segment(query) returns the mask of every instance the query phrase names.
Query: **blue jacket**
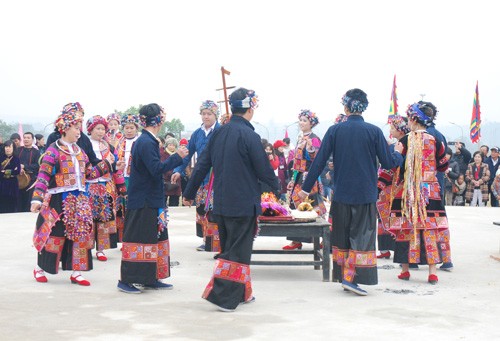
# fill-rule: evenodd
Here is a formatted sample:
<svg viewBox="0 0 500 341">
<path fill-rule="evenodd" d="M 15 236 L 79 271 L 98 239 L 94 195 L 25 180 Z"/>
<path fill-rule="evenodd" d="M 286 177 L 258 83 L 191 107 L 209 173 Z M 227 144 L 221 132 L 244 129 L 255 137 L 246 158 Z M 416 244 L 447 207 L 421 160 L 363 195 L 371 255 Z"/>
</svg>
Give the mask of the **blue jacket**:
<svg viewBox="0 0 500 341">
<path fill-rule="evenodd" d="M 346 122 L 331 126 L 326 133 L 320 148 L 312 164 L 302 188 L 305 192 L 309 192 L 326 164 L 327 160 L 332 156 L 334 165 L 333 189 L 334 193 L 333 200 L 345 204 L 355 205 L 373 203 L 377 201 L 378 194 L 377 183 L 379 161 L 383 169 L 391 169 L 402 164 L 403 158 L 400 153 L 395 151 L 391 153 L 387 142 L 380 128 L 374 125 L 365 122 L 361 115 L 350 115 Z"/>
<path fill-rule="evenodd" d="M 274 190 L 279 189 L 278 180 L 271 166 L 268 158 L 263 148 L 259 135 L 255 133 L 252 124 L 241 116 L 233 115 L 229 123 L 221 127 L 214 132 L 207 146 L 199 159 L 183 194 L 186 199 L 190 200 L 194 199 L 198 188 L 213 166 L 214 179 L 213 192 L 213 213 L 215 214 L 233 217 L 243 217 L 260 215 L 262 211 L 260 205 L 261 188 L 258 180 L 267 184 Z"/>
<path fill-rule="evenodd" d="M 135 142 L 132 147 L 131 154 L 132 160 L 129 181 L 127 209 L 140 209 L 145 207 L 154 208 L 165 208 L 165 201 L 163 179 L 163 173 L 171 170 L 182 163 L 182 158 L 177 154 L 173 154 L 164 162 L 160 162 L 160 157 L 159 142 L 151 133 L 144 129 L 141 135 Z"/>
<path fill-rule="evenodd" d="M 214 128 L 208 135 L 205 135 L 205 131 L 201 127 L 194 131 L 189 141 L 188 147 L 189 153 L 183 160 L 183 162 L 181 166 L 175 168 L 174 172 L 177 172 L 184 176 L 185 174 L 185 169 L 189 163 L 196 151 L 198 159 L 199 159 L 208 142 L 216 129 L 220 128 L 220 125 L 217 121 Z M 208 183 L 208 174 L 203 183 Z"/>
</svg>

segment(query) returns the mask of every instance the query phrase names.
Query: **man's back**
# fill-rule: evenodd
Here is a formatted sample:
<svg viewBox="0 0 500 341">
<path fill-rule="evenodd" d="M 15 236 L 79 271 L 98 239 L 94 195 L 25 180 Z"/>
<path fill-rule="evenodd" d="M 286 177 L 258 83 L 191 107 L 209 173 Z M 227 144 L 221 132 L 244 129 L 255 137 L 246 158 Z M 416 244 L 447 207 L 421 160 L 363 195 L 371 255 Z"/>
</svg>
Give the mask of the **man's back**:
<svg viewBox="0 0 500 341">
<path fill-rule="evenodd" d="M 248 121 L 237 115 L 233 115 L 231 121 L 216 131 L 210 141 L 205 152 L 201 156 L 192 177 L 198 177 L 200 173 L 204 173 L 213 165 L 214 179 L 214 207 L 213 212 L 216 214 L 235 217 L 242 216 L 252 216 L 260 214 L 260 188 L 258 179 L 268 184 L 274 189 L 278 189 L 278 181 L 270 165 L 260 141 L 260 137 L 254 132 L 253 127 Z M 188 185 L 187 192 L 191 191 L 192 187 Z"/>
<path fill-rule="evenodd" d="M 392 157 L 387 143 L 380 128 L 365 122 L 361 116 L 351 115 L 346 122 L 333 126 L 328 130 L 332 132 L 331 139 L 322 141 L 324 144 L 329 142 L 332 152 L 334 167 L 334 196 L 333 200 L 348 204 L 362 204 L 376 202 L 377 198 L 377 178 L 378 164 L 377 157 L 383 168 L 390 169 L 397 165 Z M 331 137 L 327 134 L 325 137 Z"/>
</svg>

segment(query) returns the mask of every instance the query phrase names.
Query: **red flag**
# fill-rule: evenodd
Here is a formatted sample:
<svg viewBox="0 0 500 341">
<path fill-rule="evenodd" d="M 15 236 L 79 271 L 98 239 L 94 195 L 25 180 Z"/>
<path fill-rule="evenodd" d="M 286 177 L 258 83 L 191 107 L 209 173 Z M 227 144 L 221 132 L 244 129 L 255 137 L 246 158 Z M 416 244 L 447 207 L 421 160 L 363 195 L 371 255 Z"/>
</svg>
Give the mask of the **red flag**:
<svg viewBox="0 0 500 341">
<path fill-rule="evenodd" d="M 391 94 L 391 100 L 390 109 L 388 117 L 388 122 L 386 123 L 391 123 L 392 119 L 397 115 L 398 115 L 397 94 L 396 77 L 396 76 L 397 75 L 394 75 L 393 86 Z"/>
<path fill-rule="evenodd" d="M 285 135 L 284 138 L 288 138 L 289 137 L 287 128 L 285 131 Z"/>
<path fill-rule="evenodd" d="M 476 82 L 476 88 L 474 98 L 472 115 L 470 127 L 470 138 L 473 144 L 474 143 L 478 143 L 480 139 L 481 135 L 480 134 L 480 126 L 481 122 L 480 115 L 480 106 L 479 101 L 478 86 L 478 82 Z"/>
</svg>

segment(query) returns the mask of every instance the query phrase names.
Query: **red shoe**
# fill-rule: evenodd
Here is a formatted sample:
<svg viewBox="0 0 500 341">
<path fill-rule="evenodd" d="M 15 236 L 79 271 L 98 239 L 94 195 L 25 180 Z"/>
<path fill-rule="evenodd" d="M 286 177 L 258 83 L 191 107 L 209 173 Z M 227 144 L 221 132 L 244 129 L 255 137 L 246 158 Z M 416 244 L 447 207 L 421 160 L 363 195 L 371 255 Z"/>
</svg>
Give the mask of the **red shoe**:
<svg viewBox="0 0 500 341">
<path fill-rule="evenodd" d="M 48 280 L 44 273 L 44 271 L 40 269 L 41 270 L 38 270 L 34 269 L 33 272 L 34 277 L 36 281 L 40 283 L 44 283 L 48 282 Z"/>
<path fill-rule="evenodd" d="M 89 281 L 84 279 L 81 275 L 78 275 L 75 277 L 74 278 L 72 274 L 70 278 L 72 284 L 77 284 L 83 286 L 90 286 L 90 282 Z"/>
<path fill-rule="evenodd" d="M 292 242 L 291 244 L 287 245 L 282 248 L 284 250 L 289 250 L 302 249 L 302 243 L 300 242 Z"/>
<path fill-rule="evenodd" d="M 437 275 L 433 274 L 430 274 L 428 278 L 428 282 L 433 285 L 437 284 L 438 283 L 438 279 Z"/>
<path fill-rule="evenodd" d="M 386 251 L 388 252 L 381 253 L 378 255 L 377 256 L 378 259 L 383 259 L 381 258 L 389 259 L 391 255 L 390 251 Z"/>
<path fill-rule="evenodd" d="M 96 253 L 97 258 L 99 261 L 103 261 L 103 262 L 107 261 L 107 258 L 103 252 L 99 251 L 97 252 Z"/>
<path fill-rule="evenodd" d="M 410 272 L 408 271 L 404 271 L 406 272 L 401 272 L 398 276 L 399 279 L 404 280 L 409 280 L 410 276 Z"/>
</svg>

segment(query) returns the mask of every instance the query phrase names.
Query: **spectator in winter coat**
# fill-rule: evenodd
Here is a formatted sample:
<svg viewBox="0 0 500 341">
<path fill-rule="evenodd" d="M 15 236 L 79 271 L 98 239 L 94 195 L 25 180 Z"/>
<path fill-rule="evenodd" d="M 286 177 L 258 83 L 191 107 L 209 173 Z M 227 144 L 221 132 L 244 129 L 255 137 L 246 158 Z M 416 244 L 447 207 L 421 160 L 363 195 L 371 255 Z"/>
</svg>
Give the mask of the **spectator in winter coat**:
<svg viewBox="0 0 500 341">
<path fill-rule="evenodd" d="M 482 156 L 479 150 L 474 153 L 474 162 L 468 165 L 468 170 L 467 170 L 465 179 L 467 183 L 467 187 L 465 196 L 465 200 L 472 206 L 485 206 L 488 201 L 488 182 L 490 178 L 490 172 L 487 164 L 482 161 Z"/>
</svg>

